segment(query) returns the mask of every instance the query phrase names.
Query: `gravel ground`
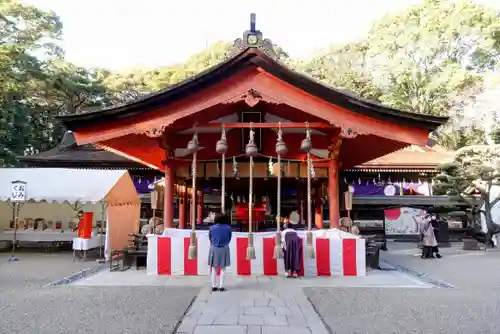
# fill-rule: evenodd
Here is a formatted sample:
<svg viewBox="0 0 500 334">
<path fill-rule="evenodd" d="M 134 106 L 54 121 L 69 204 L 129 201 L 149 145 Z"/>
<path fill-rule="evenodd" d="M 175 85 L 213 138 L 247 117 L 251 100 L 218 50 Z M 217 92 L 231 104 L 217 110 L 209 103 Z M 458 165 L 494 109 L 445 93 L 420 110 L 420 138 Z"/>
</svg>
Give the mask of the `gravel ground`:
<svg viewBox="0 0 500 334">
<path fill-rule="evenodd" d="M 198 289 L 188 288 L 129 287 L 83 287 L 61 286 L 50 288 L 44 288 L 24 293 L 9 294 L 9 297 L 0 299 L 0 312 L 2 320 L 0 324 L 0 333 L 35 333 L 39 334 L 68 333 L 105 333 L 109 334 L 130 333 L 172 333 L 194 297 L 198 293 Z"/>
<path fill-rule="evenodd" d="M 94 261 L 72 263 L 71 253 L 39 254 L 19 253 L 20 262 L 7 263 L 8 254 L 0 253 L 0 333 L 31 333 L 35 334 L 74 333 L 172 333 L 193 299 L 199 293 L 198 288 L 156 287 L 83 287 L 68 285 L 45 287 L 50 283 L 73 274 L 81 270 L 90 268 L 97 265 Z"/>
<path fill-rule="evenodd" d="M 430 276 L 452 284 L 460 288 L 472 289 L 493 288 L 500 288 L 500 249 L 495 249 L 484 251 L 462 251 L 462 243 L 454 243 L 451 248 L 443 248 L 439 251 L 443 254 L 443 259 L 426 259 L 424 260 L 420 258 L 420 250 L 416 249 L 415 244 L 401 243 L 390 243 L 388 252 L 382 252 L 382 259 L 391 264 L 399 264 L 411 269 L 424 273 L 426 273 Z"/>
<path fill-rule="evenodd" d="M 27 289 L 38 288 L 42 286 L 71 275 L 82 270 L 92 268 L 97 266 L 95 259 L 90 259 L 86 261 L 79 260 L 72 262 L 72 252 L 43 253 L 17 252 L 16 255 L 20 260 L 19 262 L 8 262 L 7 260 L 10 256 L 10 252 L 6 253 L 0 253 L 0 292 L 22 289 Z"/>
<path fill-rule="evenodd" d="M 333 289 L 311 288 L 304 291 L 333 333 L 440 333 L 500 333 L 500 320 L 498 316 L 500 309 L 500 293 L 496 291 L 475 291 L 437 288 L 433 289 Z"/>
<path fill-rule="evenodd" d="M 457 288 L 406 289 L 394 288 L 390 289 L 326 288 L 308 288 L 304 291 L 333 333 L 468 333 L 500 333 L 500 284 L 500 252 L 496 251 L 467 252 L 459 250 L 460 244 L 448 249 L 442 249 L 443 259 L 423 260 L 419 258 L 414 244 L 390 243 L 388 252 L 382 253 L 382 258 L 389 263 L 403 266 L 416 272 L 426 274 L 434 279 L 453 284 Z"/>
</svg>

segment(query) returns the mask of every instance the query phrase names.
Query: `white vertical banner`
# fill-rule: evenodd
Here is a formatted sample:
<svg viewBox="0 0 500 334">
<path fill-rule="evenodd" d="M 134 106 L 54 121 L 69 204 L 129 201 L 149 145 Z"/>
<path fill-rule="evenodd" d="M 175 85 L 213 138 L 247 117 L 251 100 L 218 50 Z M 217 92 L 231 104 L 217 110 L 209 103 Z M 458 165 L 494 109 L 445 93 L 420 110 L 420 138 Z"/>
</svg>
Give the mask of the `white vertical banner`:
<svg viewBox="0 0 500 334">
<path fill-rule="evenodd" d="M 157 236 L 153 234 L 149 234 L 148 236 L 147 234 L 148 242 L 147 263 L 147 274 L 150 275 L 157 275 L 158 273 L 158 238 Z"/>
<path fill-rule="evenodd" d="M 208 265 L 208 259 L 210 247 L 210 242 L 207 234 L 203 233 L 198 233 L 197 236 L 198 243 L 197 244 L 197 252 L 198 250 L 197 259 L 198 263 L 197 264 L 198 275 L 209 275 L 210 268 Z"/>
<path fill-rule="evenodd" d="M 109 244 L 110 242 L 109 237 L 110 239 L 110 232 L 109 215 L 106 209 L 106 233 L 105 238 L 104 253 L 106 261 L 110 261 L 111 259 L 111 248 Z M 101 222 L 101 227 L 104 223 L 105 222 Z"/>
<path fill-rule="evenodd" d="M 356 268 L 357 276 L 366 276 L 366 240 L 364 239 L 357 239 L 356 242 Z"/>
<path fill-rule="evenodd" d="M 306 232 L 301 235 L 303 245 L 302 250 L 303 250 L 304 276 L 317 276 L 317 272 L 316 257 L 312 259 L 308 258 L 307 249 L 308 249 L 307 242 L 307 232 Z M 316 254 L 317 251 L 316 246 L 316 237 L 313 233 L 313 248 Z"/>
</svg>

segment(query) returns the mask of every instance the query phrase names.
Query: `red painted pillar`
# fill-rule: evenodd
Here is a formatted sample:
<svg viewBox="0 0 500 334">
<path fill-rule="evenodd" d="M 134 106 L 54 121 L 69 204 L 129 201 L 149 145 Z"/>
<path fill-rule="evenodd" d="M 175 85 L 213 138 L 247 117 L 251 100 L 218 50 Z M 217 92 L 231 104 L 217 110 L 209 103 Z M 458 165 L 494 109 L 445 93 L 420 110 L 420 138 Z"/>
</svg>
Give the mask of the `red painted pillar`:
<svg viewBox="0 0 500 334">
<path fill-rule="evenodd" d="M 303 214 L 303 207 L 302 203 L 303 193 L 303 184 L 301 180 L 299 180 L 298 183 L 299 189 L 298 187 L 296 202 L 297 200 L 297 212 L 299 216 L 301 222 L 307 223 L 305 216 Z"/>
<path fill-rule="evenodd" d="M 315 200 L 315 214 L 314 219 L 316 228 L 320 229 L 323 228 L 323 205 L 321 200 L 318 195 Z"/>
<path fill-rule="evenodd" d="M 203 204 L 204 206 L 203 199 L 204 195 L 203 191 L 197 191 L 197 199 L 198 197 L 197 206 L 197 214 L 196 223 L 198 224 L 202 224 L 203 222 Z"/>
<path fill-rule="evenodd" d="M 164 227 L 169 228 L 173 227 L 173 220 L 174 214 L 173 216 L 174 204 L 173 206 L 174 200 L 174 181 L 175 183 L 174 174 L 174 170 L 173 161 L 167 157 L 165 160 L 165 179 L 164 202 Z"/>
<path fill-rule="evenodd" d="M 329 221 L 330 228 L 338 228 L 339 226 L 340 215 L 339 210 L 339 197 L 338 166 L 338 162 L 336 159 L 332 159 L 329 161 L 328 176 L 328 189 L 329 211 Z"/>
<path fill-rule="evenodd" d="M 187 202 L 188 206 L 186 211 L 190 214 L 189 215 L 187 220 L 189 223 L 190 228 L 194 222 L 192 220 L 192 209 L 193 211 L 192 199 L 190 195 Z"/>
<path fill-rule="evenodd" d="M 187 197 L 187 193 L 185 187 L 182 187 L 183 190 L 180 195 L 179 204 L 179 228 L 184 229 L 186 226 L 186 211 Z"/>
</svg>

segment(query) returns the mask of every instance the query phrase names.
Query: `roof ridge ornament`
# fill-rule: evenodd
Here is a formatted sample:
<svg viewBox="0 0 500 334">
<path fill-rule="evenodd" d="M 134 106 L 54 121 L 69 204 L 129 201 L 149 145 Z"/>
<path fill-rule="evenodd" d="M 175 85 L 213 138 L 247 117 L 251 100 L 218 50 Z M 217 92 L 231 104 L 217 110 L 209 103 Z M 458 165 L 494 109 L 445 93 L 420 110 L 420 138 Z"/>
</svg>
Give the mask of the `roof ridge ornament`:
<svg viewBox="0 0 500 334">
<path fill-rule="evenodd" d="M 282 104 L 283 102 L 274 98 L 264 94 L 252 88 L 250 88 L 245 92 L 232 97 L 221 103 L 224 104 L 228 104 L 237 103 L 243 100 L 248 106 L 253 107 L 262 101 L 267 103 L 278 104 Z"/>
<path fill-rule="evenodd" d="M 279 58 L 274 50 L 272 41 L 269 39 L 264 39 L 261 31 L 256 29 L 256 14 L 251 12 L 250 17 L 250 29 L 245 31 L 243 34 L 243 38 L 239 38 L 235 40 L 232 48 L 229 53 L 229 56 L 232 57 L 236 55 L 242 51 L 246 49 L 258 49 L 260 50 L 273 59 Z"/>
</svg>

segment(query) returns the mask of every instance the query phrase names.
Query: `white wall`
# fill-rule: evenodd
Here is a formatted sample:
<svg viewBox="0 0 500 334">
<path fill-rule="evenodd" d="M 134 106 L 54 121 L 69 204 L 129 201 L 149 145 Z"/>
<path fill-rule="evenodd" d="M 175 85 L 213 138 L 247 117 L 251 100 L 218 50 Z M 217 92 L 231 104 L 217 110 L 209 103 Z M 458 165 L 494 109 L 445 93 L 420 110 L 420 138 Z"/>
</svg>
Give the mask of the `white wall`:
<svg viewBox="0 0 500 334">
<path fill-rule="evenodd" d="M 62 204 L 36 203 L 27 203 L 20 208 L 19 219 L 31 218 L 34 220 L 38 218 L 43 218 L 46 222 L 50 220 L 54 221 L 63 221 L 63 229 L 69 229 L 68 222 L 78 214 L 71 205 L 66 203 Z M 13 218 L 13 211 L 7 202 L 0 202 L 0 231 L 9 228 L 9 223 Z M 95 227 L 96 221 L 101 220 L 101 214 L 102 208 L 101 204 L 86 204 L 78 207 L 78 210 L 82 210 L 86 212 L 94 212 L 93 223 Z"/>
</svg>

